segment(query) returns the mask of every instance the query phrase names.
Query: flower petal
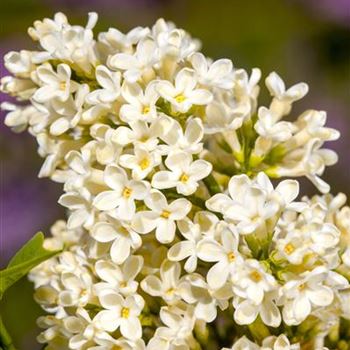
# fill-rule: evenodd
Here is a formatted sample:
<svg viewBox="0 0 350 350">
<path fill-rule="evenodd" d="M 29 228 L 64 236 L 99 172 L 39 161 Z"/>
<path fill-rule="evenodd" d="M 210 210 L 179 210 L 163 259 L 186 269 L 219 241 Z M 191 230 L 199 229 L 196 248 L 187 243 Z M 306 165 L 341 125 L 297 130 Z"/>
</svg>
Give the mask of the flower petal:
<svg viewBox="0 0 350 350">
<path fill-rule="evenodd" d="M 239 325 L 243 325 L 250 324 L 254 322 L 258 314 L 259 308 L 255 305 L 247 300 L 245 300 L 238 305 L 234 313 L 234 319 Z"/>
<path fill-rule="evenodd" d="M 207 321 L 205 322 L 210 322 L 214 321 L 217 315 L 217 309 L 215 303 L 211 302 L 212 303 L 198 303 L 195 310 L 195 314 L 198 319 L 201 319 Z"/>
<path fill-rule="evenodd" d="M 160 269 L 160 273 L 163 284 L 163 286 L 170 287 L 170 286 L 174 287 L 176 286 L 177 288 L 178 281 L 180 277 L 181 271 L 181 266 L 178 262 L 174 262 L 167 260 L 165 260 L 162 264 Z"/>
<path fill-rule="evenodd" d="M 109 242 L 113 240 L 118 236 L 117 232 L 113 226 L 112 224 L 107 223 L 103 222 L 99 222 L 92 228 L 91 232 L 91 236 L 95 239 L 100 242 Z"/>
<path fill-rule="evenodd" d="M 142 211 L 136 213 L 132 220 L 131 227 L 137 232 L 141 234 L 143 234 L 151 232 L 157 226 L 158 222 L 159 215 L 156 213 L 149 211 Z"/>
<path fill-rule="evenodd" d="M 172 261 L 179 261 L 184 259 L 194 253 L 194 245 L 192 242 L 188 241 L 182 241 L 175 244 L 169 249 L 168 254 L 168 259 Z"/>
<path fill-rule="evenodd" d="M 263 322 L 267 325 L 273 327 L 277 327 L 280 325 L 281 321 L 281 315 L 279 310 L 277 306 L 271 301 L 264 300 L 264 301 L 261 306 L 260 315 Z"/>
<path fill-rule="evenodd" d="M 196 80 L 194 77 L 193 71 L 187 68 L 183 68 L 177 75 L 175 79 L 175 83 L 176 89 L 180 92 L 191 91 L 196 85 Z"/>
<path fill-rule="evenodd" d="M 226 261 L 219 261 L 219 262 L 212 266 L 208 272 L 207 276 L 207 280 L 210 287 L 214 289 L 217 289 L 223 286 L 227 280 L 229 273 L 228 265 L 227 265 Z"/>
<path fill-rule="evenodd" d="M 318 286 L 317 289 L 310 289 L 307 291 L 307 295 L 310 300 L 314 305 L 319 306 L 326 306 L 331 304 L 333 300 L 334 296 L 332 289 L 328 287 L 324 286 Z"/>
<path fill-rule="evenodd" d="M 145 204 L 148 205 L 146 206 L 152 210 L 160 213 L 161 212 L 167 207 L 167 201 L 165 196 L 160 191 L 156 190 L 151 190 L 150 195 L 145 198 Z"/>
<path fill-rule="evenodd" d="M 107 282 L 113 285 L 119 280 L 121 280 L 123 276 L 122 275 L 120 268 L 111 262 L 110 261 L 98 260 L 95 265 L 95 270 L 97 274 L 102 280 Z"/>
<path fill-rule="evenodd" d="M 307 297 L 303 296 L 300 297 L 294 300 L 293 305 L 293 312 L 295 317 L 298 322 L 299 323 L 306 319 L 306 317 L 310 314 L 311 310 L 311 305 Z"/>
<path fill-rule="evenodd" d="M 112 290 L 105 290 L 104 292 L 103 290 L 99 296 L 99 300 L 103 308 L 104 308 L 108 310 L 112 310 L 114 313 L 116 308 L 121 308 L 123 304 L 123 298 L 117 293 Z M 117 316 L 116 314 L 115 317 Z"/>
<path fill-rule="evenodd" d="M 165 244 L 171 243 L 174 240 L 176 228 L 176 225 L 174 221 L 167 219 L 162 219 L 157 221 L 156 236 L 156 238 L 160 243 Z"/>
<path fill-rule="evenodd" d="M 198 243 L 197 249 L 197 253 L 199 258 L 204 261 L 211 262 L 215 262 L 219 261 L 224 258 L 225 254 L 225 253 L 222 246 L 217 242 L 211 239 L 204 239 Z"/>
<path fill-rule="evenodd" d="M 109 310 L 102 310 L 95 316 L 94 321 L 98 321 L 101 326 L 101 328 L 109 332 L 113 332 L 114 331 L 118 328 L 120 324 L 120 320 L 118 316 L 114 310 L 113 311 Z"/>
<path fill-rule="evenodd" d="M 106 167 L 104 174 L 104 179 L 106 184 L 115 191 L 122 192 L 127 180 L 127 175 L 124 169 L 120 168 L 121 167 L 115 166 L 110 165 Z"/>
<path fill-rule="evenodd" d="M 169 206 L 169 210 L 171 213 L 171 219 L 175 220 L 179 220 L 184 219 L 191 209 L 192 203 L 185 199 L 181 198 L 172 202 Z"/>
<path fill-rule="evenodd" d="M 130 317 L 126 319 L 121 320 L 120 329 L 122 335 L 127 338 L 132 340 L 136 340 L 142 337 L 142 329 L 141 324 L 138 318 L 136 317 Z"/>
<path fill-rule="evenodd" d="M 110 254 L 113 261 L 117 264 L 121 264 L 129 257 L 130 253 L 130 240 L 122 236 L 119 236 L 113 243 L 110 250 Z"/>
<path fill-rule="evenodd" d="M 161 280 L 158 277 L 151 275 L 147 276 L 143 281 L 142 279 L 141 286 L 144 291 L 152 296 L 158 296 L 161 294 L 162 288 L 162 284 Z"/>
<path fill-rule="evenodd" d="M 212 93 L 210 91 L 202 89 L 198 89 L 191 91 L 189 95 L 189 100 L 190 100 L 192 104 L 199 105 L 204 105 L 208 104 L 212 101 L 213 97 Z"/>
<path fill-rule="evenodd" d="M 176 186 L 177 180 L 177 176 L 173 173 L 169 171 L 160 171 L 156 173 L 155 173 L 153 177 L 152 178 L 152 187 L 159 189 L 166 189 L 171 188 Z"/>
<path fill-rule="evenodd" d="M 284 200 L 286 204 L 287 204 L 295 200 L 299 193 L 299 183 L 295 180 L 285 180 L 280 182 L 277 186 L 275 190 L 279 193 Z"/>
<path fill-rule="evenodd" d="M 113 190 L 109 191 L 105 191 L 100 193 L 94 198 L 93 203 L 93 204 L 97 209 L 102 210 L 111 210 L 115 208 L 119 205 L 120 199 L 120 194 L 117 192 Z"/>
</svg>

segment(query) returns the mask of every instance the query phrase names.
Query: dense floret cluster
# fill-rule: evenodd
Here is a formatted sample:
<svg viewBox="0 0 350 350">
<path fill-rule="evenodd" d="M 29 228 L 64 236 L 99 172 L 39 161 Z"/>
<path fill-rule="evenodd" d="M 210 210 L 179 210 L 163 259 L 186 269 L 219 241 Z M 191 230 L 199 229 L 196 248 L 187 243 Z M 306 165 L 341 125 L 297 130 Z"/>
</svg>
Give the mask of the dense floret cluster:
<svg viewBox="0 0 350 350">
<path fill-rule="evenodd" d="M 29 33 L 40 49 L 33 51 L 10 52 L 5 57 L 5 66 L 12 75 L 1 78 L 1 90 L 25 103 L 1 105 L 8 111 L 5 123 L 15 131 L 27 130 L 37 139 L 39 154 L 45 159 L 39 175 L 63 184 L 63 192 L 58 203 L 67 208 L 68 220 L 54 223 L 51 237 L 45 240 L 47 249 L 62 249 L 62 253 L 36 267 L 29 276 L 35 285 L 35 300 L 50 314 L 39 318 L 38 323 L 44 330 L 37 339 L 49 350 L 78 349 L 104 350 L 121 349 L 152 350 L 223 349 L 270 350 L 325 349 L 327 345 L 346 349 L 350 316 L 350 209 L 343 194 L 328 195 L 329 185 L 320 178 L 325 168 L 338 160 L 335 152 L 322 147 L 324 142 L 338 139 L 339 132 L 326 126 L 326 112 L 309 109 L 294 120 L 282 120 L 290 113 L 293 103 L 306 95 L 309 87 L 303 82 L 288 88 L 275 72 L 267 76 L 265 84 L 272 98 L 270 105 L 258 107 L 260 69 L 254 69 L 249 75 L 245 70 L 235 68 L 229 59 L 211 60 L 198 51 L 200 43 L 183 30 L 161 19 L 151 28 L 138 27 L 125 34 L 113 27 L 94 38 L 92 30 L 97 20 L 96 13 L 90 13 L 86 27 L 71 25 L 61 12 L 53 18 L 35 22 Z M 270 178 L 307 176 L 324 195 L 297 200 L 299 185 L 296 180 L 286 179 L 273 186 Z"/>
</svg>

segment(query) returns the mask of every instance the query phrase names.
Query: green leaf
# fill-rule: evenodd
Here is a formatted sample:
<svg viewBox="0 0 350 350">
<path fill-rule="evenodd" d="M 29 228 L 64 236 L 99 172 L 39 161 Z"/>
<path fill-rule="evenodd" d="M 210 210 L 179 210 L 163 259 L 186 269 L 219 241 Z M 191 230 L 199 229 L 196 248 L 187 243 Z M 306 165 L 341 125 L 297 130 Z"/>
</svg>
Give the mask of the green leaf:
<svg viewBox="0 0 350 350">
<path fill-rule="evenodd" d="M 44 236 L 42 232 L 38 232 L 35 236 L 26 243 L 14 256 L 10 261 L 6 269 L 0 271 L 0 299 L 1 299 L 5 291 L 12 285 L 21 278 L 26 275 L 29 271 L 42 262 L 56 255 L 60 251 L 49 251 L 43 248 Z"/>
</svg>

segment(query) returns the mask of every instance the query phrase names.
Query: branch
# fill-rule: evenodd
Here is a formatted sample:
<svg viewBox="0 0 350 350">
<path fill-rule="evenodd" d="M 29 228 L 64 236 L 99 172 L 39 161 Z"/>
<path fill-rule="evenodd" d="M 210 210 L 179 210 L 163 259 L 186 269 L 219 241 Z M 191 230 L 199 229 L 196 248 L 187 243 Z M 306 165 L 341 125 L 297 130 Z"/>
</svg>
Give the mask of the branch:
<svg viewBox="0 0 350 350">
<path fill-rule="evenodd" d="M 5 350 L 16 350 L 16 349 L 13 344 L 12 340 L 6 328 L 5 327 L 1 317 L 0 315 L 0 344 L 2 349 Z"/>
</svg>

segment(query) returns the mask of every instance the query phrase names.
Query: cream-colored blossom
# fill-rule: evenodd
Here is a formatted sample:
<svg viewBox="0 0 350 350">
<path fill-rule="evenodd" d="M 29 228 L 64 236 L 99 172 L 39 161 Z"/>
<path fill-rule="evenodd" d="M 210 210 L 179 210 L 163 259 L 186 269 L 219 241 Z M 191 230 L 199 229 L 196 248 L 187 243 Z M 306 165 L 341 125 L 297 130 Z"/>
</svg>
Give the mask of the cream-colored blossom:
<svg viewBox="0 0 350 350">
<path fill-rule="evenodd" d="M 277 73 L 271 73 L 264 82 L 273 100 L 265 106 L 259 106 L 261 71 L 256 67 L 249 73 L 241 68 L 234 68 L 231 60 L 223 58 L 212 60 L 199 51 L 201 43 L 171 22 L 160 19 L 151 27 L 137 27 L 124 34 L 116 28 L 94 35 L 97 13 L 89 13 L 87 26 L 71 25 L 64 14 L 58 13 L 35 23 L 27 32 L 36 43 L 36 50 L 11 51 L 3 58 L 10 75 L 1 78 L 0 90 L 20 101 L 18 106 L 5 102 L 1 106 L 7 113 L 5 124 L 18 133 L 26 129 L 37 141 L 39 154 L 44 160 L 38 177 L 49 177 L 63 186 L 58 202 L 67 209 L 67 221 L 56 222 L 44 244 L 45 249 L 62 251 L 33 269 L 28 276 L 35 286 L 34 298 L 48 315 L 38 319 L 38 324 L 43 330 L 37 339 L 48 350 L 84 349 L 99 350 L 194 350 L 231 342 L 233 350 L 297 350 L 304 347 L 322 349 L 328 343 L 341 348 L 345 320 L 349 320 L 350 211 L 344 194 L 315 196 L 297 201 L 299 182 L 288 178 L 307 177 L 323 194 L 331 188 L 321 177 L 326 167 L 335 164 L 338 154 L 324 146 L 325 142 L 336 140 L 340 132 L 326 126 L 326 112 L 308 109 L 294 119 L 288 117 L 294 103 L 306 95 L 309 87 L 304 83 L 297 83 L 288 88 Z M 271 179 L 288 177 L 273 186 Z"/>
</svg>

